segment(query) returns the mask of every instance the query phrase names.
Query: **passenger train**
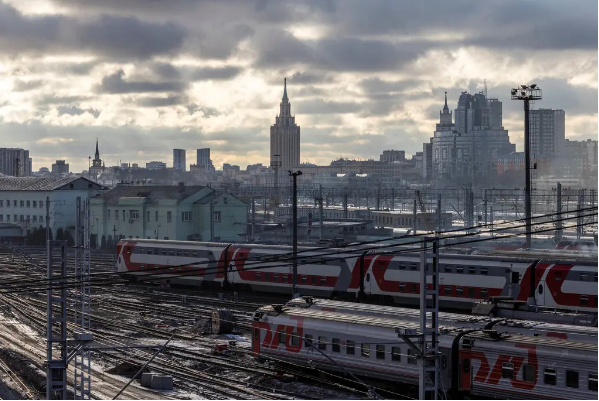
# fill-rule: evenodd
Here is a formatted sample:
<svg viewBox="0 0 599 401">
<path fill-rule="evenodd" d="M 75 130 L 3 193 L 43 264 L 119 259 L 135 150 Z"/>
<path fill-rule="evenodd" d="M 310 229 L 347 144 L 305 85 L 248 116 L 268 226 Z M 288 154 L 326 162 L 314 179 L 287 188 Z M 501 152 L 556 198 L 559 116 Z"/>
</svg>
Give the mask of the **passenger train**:
<svg viewBox="0 0 599 401">
<path fill-rule="evenodd" d="M 303 304 L 295 300 L 285 305 L 268 305 L 256 311 L 253 318 L 252 351 L 256 358 L 266 358 L 280 363 L 343 374 L 351 373 L 363 379 L 392 383 L 395 388 L 415 393 L 419 378 L 417 355 L 399 336 L 403 333 L 419 329 L 419 323 L 403 319 L 400 312 L 385 314 L 364 309 L 357 315 L 352 306 L 324 304 L 308 301 Z M 454 326 L 444 326 L 439 329 L 438 347 L 439 390 L 445 391 L 449 398 L 510 399 L 597 399 L 597 342 L 585 342 L 535 335 L 534 331 L 523 329 L 521 334 L 503 332 L 503 327 L 483 328 L 465 328 Z"/>
<path fill-rule="evenodd" d="M 598 270 L 597 260 L 568 258 L 563 259 L 556 255 L 548 255 L 546 259 L 537 260 L 529 257 L 462 255 L 442 253 L 440 264 L 440 302 L 442 307 L 471 311 L 473 303 L 494 297 L 510 297 L 518 301 L 524 301 L 533 296 L 537 306 L 562 310 L 597 313 L 597 292 Z M 207 243 L 201 242 L 131 239 L 123 239 L 117 243 L 117 267 L 119 272 L 138 279 L 149 276 L 169 281 L 173 285 L 232 287 L 242 290 L 291 294 L 292 264 L 289 247 L 268 245 Z M 306 295 L 340 299 L 366 299 L 377 303 L 419 305 L 420 253 L 396 249 L 396 254 L 384 254 L 388 247 L 378 251 L 346 248 L 319 249 L 299 248 L 298 258 L 297 292 Z"/>
</svg>

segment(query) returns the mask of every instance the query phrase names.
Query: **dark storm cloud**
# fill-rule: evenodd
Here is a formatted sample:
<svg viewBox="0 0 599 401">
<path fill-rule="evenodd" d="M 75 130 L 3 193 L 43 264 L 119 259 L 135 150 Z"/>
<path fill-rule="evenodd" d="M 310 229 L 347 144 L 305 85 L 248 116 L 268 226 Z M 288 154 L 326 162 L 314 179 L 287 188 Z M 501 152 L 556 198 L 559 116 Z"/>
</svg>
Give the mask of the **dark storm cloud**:
<svg viewBox="0 0 599 401">
<path fill-rule="evenodd" d="M 37 99 L 36 103 L 39 105 L 67 104 L 76 103 L 89 100 L 91 99 L 91 97 L 85 96 L 62 96 L 44 95 Z"/>
<path fill-rule="evenodd" d="M 385 81 L 378 78 L 368 78 L 360 81 L 359 85 L 365 94 L 370 97 L 382 94 L 387 94 L 391 93 L 404 92 L 409 89 L 416 88 L 424 82 L 417 80 L 393 81 Z"/>
<path fill-rule="evenodd" d="M 66 106 L 62 105 L 64 106 L 59 106 L 57 107 L 58 115 L 64 115 L 64 114 L 76 116 L 81 115 L 87 112 L 96 118 L 98 118 L 101 112 L 99 110 L 95 109 L 83 109 L 76 106 Z"/>
<path fill-rule="evenodd" d="M 299 65 L 311 66 L 322 69 L 338 71 L 355 71 L 360 72 L 393 70 L 412 60 L 432 47 L 431 43 L 422 41 L 396 44 L 381 40 L 367 40 L 356 38 L 322 39 L 323 40 L 302 41 L 285 32 L 270 32 L 257 40 L 256 45 L 258 54 L 256 64 L 261 67 L 279 67 Z"/>
<path fill-rule="evenodd" d="M 23 92 L 28 91 L 39 88 L 43 85 L 43 81 L 41 80 L 31 80 L 27 81 L 19 80 L 15 80 L 13 83 L 13 91 L 19 92 Z"/>
<path fill-rule="evenodd" d="M 308 101 L 303 101 L 295 102 L 294 106 L 296 107 L 298 114 L 338 114 L 353 113 L 362 109 L 363 105 L 358 103 L 347 102 L 324 101 L 319 99 Z"/>
<path fill-rule="evenodd" d="M 180 79 L 180 72 L 176 67 L 169 63 L 155 63 L 152 67 L 152 69 L 160 78 L 165 79 Z"/>
<path fill-rule="evenodd" d="M 202 107 L 194 103 L 193 103 L 186 106 L 189 115 L 190 114 L 191 115 L 197 112 L 202 112 L 204 115 L 204 117 L 209 118 L 214 116 L 218 116 L 220 113 L 216 109 L 208 107 Z"/>
<path fill-rule="evenodd" d="M 77 54 L 85 53 L 96 54 L 111 58 L 130 59 L 139 59 L 176 52 L 182 45 L 186 32 L 181 26 L 171 23 L 160 24 L 145 22 L 133 17 L 128 17 L 105 15 L 89 20 L 81 20 L 61 15 L 47 15 L 39 17 L 25 16 L 9 5 L 0 3 L 0 52 L 12 53 L 37 53 L 54 54 L 58 53 Z"/>
<path fill-rule="evenodd" d="M 218 80 L 228 80 L 233 78 L 240 74 L 242 70 L 241 68 L 232 66 L 225 66 L 227 67 L 207 68 L 209 67 L 204 68 L 190 69 L 190 79 L 193 81 Z"/>
<path fill-rule="evenodd" d="M 127 81 L 123 79 L 124 75 L 125 75 L 122 69 L 113 74 L 102 78 L 101 84 L 96 89 L 98 93 L 115 94 L 140 93 L 163 92 L 182 92 L 186 87 L 185 83 L 178 81 L 165 81 L 161 82 L 147 81 Z"/>
<path fill-rule="evenodd" d="M 319 83 L 326 82 L 335 82 L 329 75 L 325 73 L 303 72 L 297 72 L 288 77 L 288 81 L 292 84 L 298 84 L 302 85 Z"/>
<path fill-rule="evenodd" d="M 137 100 L 136 104 L 142 107 L 162 107 L 173 106 L 183 104 L 188 101 L 185 96 L 169 96 L 167 97 L 145 97 Z"/>
</svg>

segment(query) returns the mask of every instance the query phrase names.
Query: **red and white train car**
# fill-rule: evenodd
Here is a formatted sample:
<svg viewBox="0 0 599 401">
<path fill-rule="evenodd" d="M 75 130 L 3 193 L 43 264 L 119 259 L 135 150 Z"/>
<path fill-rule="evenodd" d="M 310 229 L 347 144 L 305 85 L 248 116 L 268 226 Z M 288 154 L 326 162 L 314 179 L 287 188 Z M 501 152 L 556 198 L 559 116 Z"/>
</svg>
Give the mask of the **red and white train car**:
<svg viewBox="0 0 599 401">
<path fill-rule="evenodd" d="M 455 397 L 530 399 L 597 399 L 597 342 L 581 342 L 530 335 L 507 334 L 496 331 L 485 331 L 446 326 L 440 329 L 439 346 L 439 370 L 441 387 Z M 401 388 L 411 387 L 413 391 L 418 384 L 419 367 L 414 353 L 398 336 L 397 329 L 418 329 L 419 323 L 404 320 L 399 316 L 375 314 L 369 316 L 364 314 L 356 315 L 349 307 L 340 312 L 315 308 L 305 307 L 276 305 L 264 307 L 255 312 L 253 322 L 252 347 L 255 356 L 280 362 L 328 371 L 349 372 L 364 379 L 392 382 Z"/>
<path fill-rule="evenodd" d="M 473 302 L 499 296 L 510 296 L 517 300 L 526 301 L 531 293 L 537 305 L 557 309 L 597 313 L 597 260 L 558 260 L 552 255 L 546 260 L 537 261 L 521 257 L 511 257 L 444 254 L 441 259 L 440 286 L 440 298 L 442 306 L 470 310 Z M 230 286 L 261 292 L 291 293 L 291 254 L 288 247 L 264 245 L 244 245 L 177 241 L 145 240 L 120 240 L 117 246 L 119 272 L 142 277 L 158 275 L 172 284 Z M 419 304 L 419 277 L 420 253 L 402 253 L 388 255 L 348 249 L 313 250 L 301 248 L 298 262 L 297 291 L 304 295 L 348 299 L 362 295 L 380 303 Z"/>
</svg>

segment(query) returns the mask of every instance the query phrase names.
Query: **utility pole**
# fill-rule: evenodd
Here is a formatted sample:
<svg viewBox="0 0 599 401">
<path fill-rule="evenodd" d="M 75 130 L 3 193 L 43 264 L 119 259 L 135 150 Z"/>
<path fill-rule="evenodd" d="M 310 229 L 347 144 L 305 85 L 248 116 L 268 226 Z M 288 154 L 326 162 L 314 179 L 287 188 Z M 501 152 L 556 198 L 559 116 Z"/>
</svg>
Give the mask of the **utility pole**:
<svg viewBox="0 0 599 401">
<path fill-rule="evenodd" d="M 251 205 L 251 238 L 250 242 L 253 243 L 254 243 L 255 233 L 255 200 L 252 196 Z"/>
<path fill-rule="evenodd" d="M 413 235 L 416 235 L 417 229 L 417 201 L 415 198 L 413 201 Z"/>
<path fill-rule="evenodd" d="M 438 194 L 437 205 L 437 232 L 441 232 L 443 230 L 442 217 L 442 201 L 441 194 Z"/>
<path fill-rule="evenodd" d="M 319 239 L 322 240 L 323 238 L 323 201 L 322 190 L 322 186 L 320 183 L 319 188 L 319 196 L 315 198 L 319 208 Z"/>
<path fill-rule="evenodd" d="M 556 243 L 560 243 L 562 239 L 563 234 L 562 207 L 562 185 L 558 181 L 557 186 L 557 203 L 556 224 L 555 222 L 556 230 Z"/>
<path fill-rule="evenodd" d="M 531 175 L 530 132 L 529 116 L 530 108 L 530 101 L 539 100 L 542 98 L 542 93 L 540 88 L 538 88 L 536 84 L 531 84 L 530 86 L 522 85 L 518 88 L 511 89 L 511 100 L 522 100 L 524 103 L 524 117 L 525 121 L 524 128 L 524 142 L 525 164 L 525 212 L 526 234 L 526 245 L 527 249 L 531 249 Z"/>
<path fill-rule="evenodd" d="M 344 195 L 343 205 L 344 219 L 347 219 L 348 217 L 348 195 L 346 192 Z"/>
<path fill-rule="evenodd" d="M 293 260 L 292 283 L 292 297 L 295 297 L 296 292 L 297 280 L 297 244 L 298 238 L 297 227 L 298 223 L 297 214 L 297 177 L 303 174 L 301 171 L 292 172 L 291 170 L 288 170 L 289 176 L 293 177 L 293 193 L 292 198 L 293 220 L 292 224 L 293 234 Z"/>
<path fill-rule="evenodd" d="M 275 207 L 280 205 L 279 198 L 279 181 L 278 172 L 279 170 L 282 166 L 281 156 L 278 154 L 273 154 L 271 160 L 270 165 L 274 170 L 274 179 L 275 201 Z"/>
<path fill-rule="evenodd" d="M 50 199 L 48 195 L 46 198 L 46 241 L 47 243 L 50 239 Z"/>
<path fill-rule="evenodd" d="M 439 385 L 439 359 L 440 355 L 438 347 L 439 329 L 438 323 L 439 305 L 439 236 L 435 237 L 426 237 L 423 244 L 423 249 L 421 253 L 420 280 L 420 330 L 401 328 L 395 329 L 398 334 L 414 353 L 419 362 L 420 367 L 419 384 L 419 400 L 429 399 L 436 400 L 438 395 Z M 432 264 L 427 263 L 429 256 L 432 260 Z M 432 249 L 432 253 L 427 253 L 427 249 Z M 413 339 L 417 339 L 417 343 L 413 343 Z"/>
<path fill-rule="evenodd" d="M 580 241 L 584 231 L 583 227 L 584 221 L 582 209 L 583 209 L 584 205 L 585 189 L 580 189 L 579 192 L 577 206 L 577 224 L 576 229 L 577 241 Z"/>
</svg>

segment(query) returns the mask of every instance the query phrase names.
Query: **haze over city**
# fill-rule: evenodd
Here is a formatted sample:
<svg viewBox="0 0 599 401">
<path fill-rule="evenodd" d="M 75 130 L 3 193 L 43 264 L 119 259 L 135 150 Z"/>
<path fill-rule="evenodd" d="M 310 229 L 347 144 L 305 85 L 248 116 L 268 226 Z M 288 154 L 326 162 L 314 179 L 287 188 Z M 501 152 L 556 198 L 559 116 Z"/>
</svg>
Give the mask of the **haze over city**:
<svg viewBox="0 0 599 401">
<path fill-rule="evenodd" d="M 292 113 L 301 127 L 301 161 L 325 165 L 340 157 L 376 159 L 383 149 L 401 148 L 409 155 L 422 150 L 422 145 L 433 134 L 447 90 L 450 109 L 454 109 L 461 91 L 480 92 L 486 79 L 488 95 L 503 102 L 503 124 L 518 152 L 522 150 L 522 102 L 509 101 L 510 87 L 533 82 L 543 89 L 543 98 L 534 107 L 566 110 L 566 137 L 574 140 L 597 139 L 597 3 L 593 1 L 481 2 L 307 1 L 303 2 L 253 1 L 202 2 L 190 1 L 156 1 L 6 0 L 0 3 L 0 140 L 12 147 L 29 149 L 35 170 L 66 158 L 74 172 L 86 169 L 97 138 L 105 165 L 163 160 L 171 164 L 173 147 L 188 150 L 211 147 L 214 165 L 269 163 L 269 130 L 278 112 L 286 76 Z"/>
</svg>

